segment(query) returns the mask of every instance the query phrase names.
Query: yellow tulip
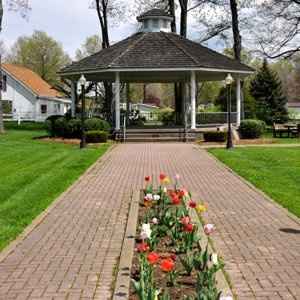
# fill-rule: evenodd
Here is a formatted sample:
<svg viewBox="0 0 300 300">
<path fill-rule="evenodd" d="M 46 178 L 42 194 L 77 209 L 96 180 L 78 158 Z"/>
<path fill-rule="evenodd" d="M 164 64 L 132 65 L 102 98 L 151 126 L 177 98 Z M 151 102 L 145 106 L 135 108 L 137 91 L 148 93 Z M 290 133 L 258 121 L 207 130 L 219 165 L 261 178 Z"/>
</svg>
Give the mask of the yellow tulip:
<svg viewBox="0 0 300 300">
<path fill-rule="evenodd" d="M 206 212 L 207 210 L 206 206 L 201 204 L 198 204 L 196 208 L 196 211 L 200 214 Z"/>
</svg>

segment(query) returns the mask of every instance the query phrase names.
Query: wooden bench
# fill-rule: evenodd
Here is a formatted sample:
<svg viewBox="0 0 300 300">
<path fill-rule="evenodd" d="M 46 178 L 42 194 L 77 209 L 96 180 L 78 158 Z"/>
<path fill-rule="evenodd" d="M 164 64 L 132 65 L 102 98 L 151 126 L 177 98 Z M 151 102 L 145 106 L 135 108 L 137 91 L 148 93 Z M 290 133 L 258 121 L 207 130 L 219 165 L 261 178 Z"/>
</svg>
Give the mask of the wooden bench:
<svg viewBox="0 0 300 300">
<path fill-rule="evenodd" d="M 284 133 L 289 137 L 289 133 L 290 133 L 289 129 L 282 124 L 279 124 L 273 123 L 273 137 L 276 138 L 278 133 L 280 138 L 282 137 Z"/>
</svg>

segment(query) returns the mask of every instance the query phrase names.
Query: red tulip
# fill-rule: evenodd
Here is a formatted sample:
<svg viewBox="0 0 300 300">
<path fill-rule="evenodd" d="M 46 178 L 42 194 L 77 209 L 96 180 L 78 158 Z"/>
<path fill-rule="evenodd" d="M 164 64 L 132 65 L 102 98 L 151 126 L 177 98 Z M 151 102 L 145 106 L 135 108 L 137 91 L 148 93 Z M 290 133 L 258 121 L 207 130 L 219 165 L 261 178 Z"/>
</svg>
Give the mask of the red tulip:
<svg viewBox="0 0 300 300">
<path fill-rule="evenodd" d="M 190 200 L 188 204 L 190 208 L 196 208 L 197 204 L 194 200 Z"/>
<path fill-rule="evenodd" d="M 160 265 L 160 269 L 165 272 L 170 272 L 174 269 L 175 265 L 174 261 L 170 258 L 162 260 L 162 261 Z"/>
<path fill-rule="evenodd" d="M 194 228 L 194 225 L 191 223 L 187 224 L 184 226 L 184 231 L 187 232 L 193 232 Z"/>
<path fill-rule="evenodd" d="M 161 173 L 159 177 L 161 182 L 162 181 L 167 177 L 164 173 L 163 173 Z"/>
<path fill-rule="evenodd" d="M 186 225 L 190 223 L 191 221 L 190 217 L 188 216 L 184 216 L 186 217 L 182 217 L 181 220 L 180 220 L 183 225 Z"/>
<path fill-rule="evenodd" d="M 137 251 L 141 253 L 144 252 L 148 251 L 150 248 L 148 244 L 144 242 L 143 242 L 137 245 Z"/>
<path fill-rule="evenodd" d="M 150 176 L 146 176 L 145 179 L 146 182 L 150 182 L 151 181 L 151 177 Z"/>
<path fill-rule="evenodd" d="M 178 196 L 177 195 L 173 195 L 175 196 L 172 196 L 172 204 L 177 205 L 181 204 L 180 203 L 180 200 Z"/>
<path fill-rule="evenodd" d="M 148 254 L 147 259 L 150 264 L 156 264 L 159 259 L 159 255 L 157 253 L 153 252 L 152 252 Z"/>
</svg>

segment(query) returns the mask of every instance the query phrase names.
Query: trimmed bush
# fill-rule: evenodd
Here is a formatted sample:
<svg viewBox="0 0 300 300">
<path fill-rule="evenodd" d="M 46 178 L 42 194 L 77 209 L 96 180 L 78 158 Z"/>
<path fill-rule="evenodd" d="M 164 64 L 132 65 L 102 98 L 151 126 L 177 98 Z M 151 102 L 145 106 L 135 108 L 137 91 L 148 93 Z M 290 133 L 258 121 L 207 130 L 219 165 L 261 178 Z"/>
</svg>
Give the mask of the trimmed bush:
<svg viewBox="0 0 300 300">
<path fill-rule="evenodd" d="M 249 120 L 243 120 L 241 123 L 239 130 L 240 134 L 242 139 L 255 139 L 261 137 L 264 131 L 266 126 L 264 122 L 259 120 L 251 119 L 247 119 Z"/>
<path fill-rule="evenodd" d="M 53 122 L 52 131 L 52 136 L 59 137 L 65 137 L 66 134 L 68 130 L 67 127 L 68 123 L 66 119 L 63 117 L 61 117 L 57 119 Z"/>
<path fill-rule="evenodd" d="M 25 130 L 36 131 L 48 129 L 45 123 L 41 122 L 34 122 L 24 121 L 19 125 L 17 121 L 5 121 L 4 124 L 5 129 L 8 130 Z"/>
<path fill-rule="evenodd" d="M 158 111 L 158 120 L 162 122 L 165 126 L 172 125 L 175 123 L 175 111 L 173 109 L 169 108 L 165 108 Z"/>
<path fill-rule="evenodd" d="M 54 116 L 50 116 L 46 119 L 45 123 L 46 129 L 50 136 L 55 136 L 54 124 L 57 119 L 62 118 L 62 116 L 60 115 L 52 115 Z"/>
<path fill-rule="evenodd" d="M 103 120 L 99 118 L 90 118 L 92 119 L 87 119 L 85 122 L 85 127 L 86 131 L 110 131 L 110 124 L 104 120 Z"/>
<path fill-rule="evenodd" d="M 227 133 L 222 131 L 211 131 L 213 132 L 208 132 L 204 133 L 204 138 L 205 142 L 225 142 L 226 140 Z"/>
<path fill-rule="evenodd" d="M 86 139 L 87 143 L 106 143 L 108 138 L 108 136 L 107 132 L 97 130 L 99 131 L 90 131 L 86 132 Z"/>
<path fill-rule="evenodd" d="M 79 119 L 69 119 L 71 120 L 67 121 L 66 129 L 63 137 L 68 138 L 80 138 L 81 136 L 81 120 Z"/>
</svg>

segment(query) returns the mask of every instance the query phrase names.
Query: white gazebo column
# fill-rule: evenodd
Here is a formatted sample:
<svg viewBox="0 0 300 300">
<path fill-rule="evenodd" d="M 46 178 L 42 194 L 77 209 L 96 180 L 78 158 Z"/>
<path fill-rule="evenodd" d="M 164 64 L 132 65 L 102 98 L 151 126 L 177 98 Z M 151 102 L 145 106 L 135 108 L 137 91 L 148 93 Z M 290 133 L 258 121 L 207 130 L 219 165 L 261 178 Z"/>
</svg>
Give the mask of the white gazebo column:
<svg viewBox="0 0 300 300">
<path fill-rule="evenodd" d="M 74 117 L 75 117 L 76 109 L 76 92 L 77 86 L 76 82 L 72 81 L 71 82 L 71 116 Z"/>
<path fill-rule="evenodd" d="M 115 100 L 115 130 L 118 131 L 120 130 L 120 73 L 118 72 L 116 72 L 115 81 L 115 88 L 114 92 Z"/>
<path fill-rule="evenodd" d="M 192 71 L 191 74 L 191 129 L 196 129 L 196 92 L 197 94 L 196 87 L 196 75 L 195 71 Z"/>
<path fill-rule="evenodd" d="M 236 80 L 236 96 L 237 104 L 236 102 L 237 112 L 237 125 L 239 128 L 241 121 L 241 81 L 239 77 Z"/>
</svg>

